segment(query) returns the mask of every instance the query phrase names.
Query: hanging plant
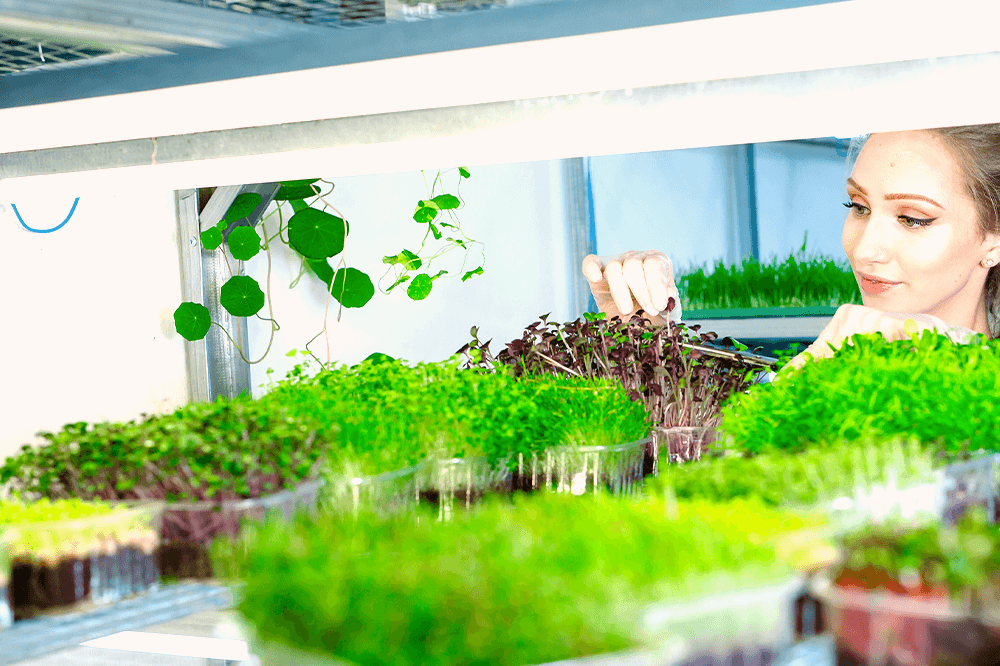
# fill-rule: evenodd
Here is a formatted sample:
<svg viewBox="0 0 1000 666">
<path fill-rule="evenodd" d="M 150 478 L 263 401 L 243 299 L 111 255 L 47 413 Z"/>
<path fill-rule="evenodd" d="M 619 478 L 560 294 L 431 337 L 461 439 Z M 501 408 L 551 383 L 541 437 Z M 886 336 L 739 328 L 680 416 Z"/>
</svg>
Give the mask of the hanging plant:
<svg viewBox="0 0 1000 666">
<path fill-rule="evenodd" d="M 256 228 L 244 224 L 227 231 L 233 224 L 248 217 L 261 204 L 261 195 L 250 192 L 238 194 L 221 221 L 199 234 L 205 251 L 221 251 L 238 261 L 247 261 L 264 251 L 268 260 L 268 281 L 264 288 L 252 277 L 235 273 L 220 289 L 220 304 L 234 317 L 256 316 L 271 323 L 271 340 L 262 357 L 252 362 L 224 327 L 211 319 L 210 311 L 201 303 L 184 302 L 173 312 L 176 331 L 189 342 L 204 339 L 213 324 L 220 327 L 246 363 L 259 363 L 267 354 L 278 326 L 270 306 L 270 244 L 276 240 L 284 243 L 301 258 L 301 269 L 289 287 L 295 287 L 304 274 L 310 273 L 324 284 L 330 297 L 339 303 L 338 322 L 344 308 L 362 308 L 374 298 L 375 284 L 365 272 L 346 264 L 345 251 L 350 225 L 345 216 L 326 200 L 333 190 L 333 183 L 319 179 L 282 181 L 274 199 L 277 205 Z M 459 166 L 455 195 L 445 191 L 440 170 L 427 190 L 427 199 L 418 200 L 412 219 L 426 228 L 417 252 L 406 249 L 381 259 L 389 268 L 383 279 L 393 274 L 393 283 L 382 292 L 387 295 L 396 287 L 408 282 L 406 293 L 413 300 L 424 300 L 430 295 L 435 281 L 449 274 L 448 269 L 430 273 L 432 262 L 457 248 L 465 252 L 460 271 L 462 283 L 484 271 L 482 265 L 466 271 L 469 252 L 480 243 L 464 234 L 456 212 L 465 205 L 460 193 L 461 181 L 470 177 L 469 169 Z M 278 215 L 279 228 L 276 234 L 268 235 L 262 222 Z M 327 330 L 324 316 L 324 328 L 306 344 L 305 348 Z M 269 311 L 269 318 L 259 315 L 266 305 Z M 339 258 L 333 266 L 329 260 Z M 292 214 L 286 217 L 288 206 Z"/>
</svg>

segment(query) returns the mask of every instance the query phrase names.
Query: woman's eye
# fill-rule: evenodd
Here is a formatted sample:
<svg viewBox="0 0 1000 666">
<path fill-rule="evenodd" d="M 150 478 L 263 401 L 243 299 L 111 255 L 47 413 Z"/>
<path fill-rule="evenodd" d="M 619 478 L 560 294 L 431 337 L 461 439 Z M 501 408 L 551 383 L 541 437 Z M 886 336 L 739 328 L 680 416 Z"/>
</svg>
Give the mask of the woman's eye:
<svg viewBox="0 0 1000 666">
<path fill-rule="evenodd" d="M 898 216 L 898 218 L 903 225 L 908 228 L 913 228 L 924 227 L 933 222 L 935 218 L 918 218 L 902 215 Z"/>
<path fill-rule="evenodd" d="M 849 209 L 853 209 L 853 213 L 860 217 L 862 217 L 869 212 L 868 208 L 856 202 L 850 201 L 852 202 L 846 202 L 842 205 Z"/>
</svg>

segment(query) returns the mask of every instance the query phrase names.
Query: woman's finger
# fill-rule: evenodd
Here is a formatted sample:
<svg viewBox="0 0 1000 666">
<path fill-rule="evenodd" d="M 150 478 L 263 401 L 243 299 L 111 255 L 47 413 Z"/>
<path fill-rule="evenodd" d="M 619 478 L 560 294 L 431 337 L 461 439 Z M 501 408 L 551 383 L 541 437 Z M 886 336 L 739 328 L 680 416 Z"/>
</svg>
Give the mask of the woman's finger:
<svg viewBox="0 0 1000 666">
<path fill-rule="evenodd" d="M 603 271 L 604 265 L 600 257 L 593 254 L 589 254 L 584 259 L 582 265 L 582 270 L 585 277 L 592 283 L 596 283 L 601 282 L 604 278 Z"/>
<path fill-rule="evenodd" d="M 618 260 L 612 260 L 605 265 L 604 272 L 604 277 L 607 282 L 612 296 L 620 315 L 623 319 L 634 311 L 631 292 L 622 271 L 622 263 Z"/>
<path fill-rule="evenodd" d="M 653 256 L 645 258 L 642 263 L 646 283 L 649 289 L 652 306 L 659 312 L 666 311 L 672 291 L 676 291 L 676 287 L 671 276 L 672 272 L 669 261 L 666 257 Z"/>
<path fill-rule="evenodd" d="M 622 271 L 630 290 L 639 306 L 650 316 L 656 316 L 660 310 L 654 306 L 647 283 L 643 261 L 639 256 L 625 258 L 622 264 Z"/>
</svg>

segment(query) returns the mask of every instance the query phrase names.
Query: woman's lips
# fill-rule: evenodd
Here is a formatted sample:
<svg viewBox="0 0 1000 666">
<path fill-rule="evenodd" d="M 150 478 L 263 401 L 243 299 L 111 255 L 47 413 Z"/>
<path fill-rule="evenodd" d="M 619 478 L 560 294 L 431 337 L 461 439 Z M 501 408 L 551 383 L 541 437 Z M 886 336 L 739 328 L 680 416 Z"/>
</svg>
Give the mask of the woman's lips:
<svg viewBox="0 0 1000 666">
<path fill-rule="evenodd" d="M 873 295 L 879 295 L 896 285 L 901 284 L 897 282 L 887 281 L 876 277 L 859 274 L 859 282 L 862 289 L 867 293 Z"/>
</svg>

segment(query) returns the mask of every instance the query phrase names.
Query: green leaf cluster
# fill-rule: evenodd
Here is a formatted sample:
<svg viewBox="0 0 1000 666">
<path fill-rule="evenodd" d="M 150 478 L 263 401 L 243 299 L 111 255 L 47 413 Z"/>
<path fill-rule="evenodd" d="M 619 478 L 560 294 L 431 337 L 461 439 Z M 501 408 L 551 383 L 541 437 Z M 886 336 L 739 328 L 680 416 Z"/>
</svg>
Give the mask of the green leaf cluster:
<svg viewBox="0 0 1000 666">
<path fill-rule="evenodd" d="M 647 481 L 649 492 L 656 493 L 668 486 L 679 500 L 698 499 L 721 502 L 739 498 L 754 498 L 769 506 L 809 506 L 854 494 L 858 488 L 867 489 L 894 483 L 899 487 L 935 482 L 935 460 L 932 453 L 915 441 L 905 442 L 894 441 L 877 443 L 854 442 L 810 449 L 796 454 L 779 451 L 748 457 L 737 455 L 718 458 L 705 458 L 696 464 L 661 466 L 661 476 Z"/>
<path fill-rule="evenodd" d="M 703 502 L 670 504 L 660 497 L 622 503 L 605 497 L 571 497 L 546 494 L 487 504 L 481 510 L 465 513 L 446 523 L 408 518 L 383 520 L 362 514 L 357 520 L 301 516 L 293 523 L 270 523 L 245 536 L 243 548 L 216 550 L 229 563 L 235 551 L 238 561 L 228 569 L 246 582 L 239 610 L 261 638 L 360 665 L 436 666 L 511 665 L 544 663 L 635 647 L 641 611 L 650 602 L 694 597 L 783 579 L 790 570 L 775 559 L 774 537 L 804 527 L 809 521 L 745 500 L 718 506 Z"/>
<path fill-rule="evenodd" d="M 316 476 L 326 447 L 306 425 L 292 418 L 290 411 L 276 404 L 246 399 L 220 399 L 213 403 L 193 403 L 168 414 L 147 417 L 139 421 L 67 424 L 61 431 L 40 433 L 47 443 L 40 446 L 25 445 L 19 454 L 9 457 L 0 469 L 0 483 L 10 483 L 13 491 L 24 500 L 69 498 L 115 500 L 165 499 L 169 501 L 252 498 L 294 485 L 300 480 Z"/>
<path fill-rule="evenodd" d="M 751 257 L 744 258 L 740 264 L 728 265 L 720 261 L 710 270 L 706 267 L 699 267 L 677 275 L 676 282 L 684 310 L 780 307 L 835 306 L 845 303 L 861 303 L 858 284 L 849 265 L 821 255 L 806 255 L 803 243 L 802 249 L 784 259 L 761 262 Z"/>
<path fill-rule="evenodd" d="M 721 428 L 731 448 L 751 452 L 776 450 L 799 451 L 818 445 L 902 437 L 916 439 L 947 458 L 959 458 L 971 451 L 997 451 L 1000 445 L 1000 341 L 980 338 L 972 344 L 956 345 L 946 336 L 927 331 L 909 340 L 888 342 L 879 334 L 854 336 L 830 358 L 809 362 L 799 369 L 784 369 L 772 383 L 752 386 L 747 392 L 735 395 L 723 409 Z"/>
</svg>

